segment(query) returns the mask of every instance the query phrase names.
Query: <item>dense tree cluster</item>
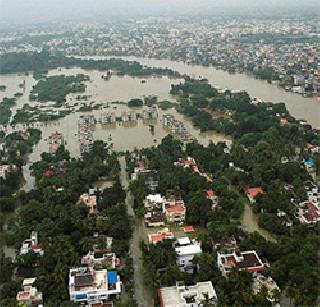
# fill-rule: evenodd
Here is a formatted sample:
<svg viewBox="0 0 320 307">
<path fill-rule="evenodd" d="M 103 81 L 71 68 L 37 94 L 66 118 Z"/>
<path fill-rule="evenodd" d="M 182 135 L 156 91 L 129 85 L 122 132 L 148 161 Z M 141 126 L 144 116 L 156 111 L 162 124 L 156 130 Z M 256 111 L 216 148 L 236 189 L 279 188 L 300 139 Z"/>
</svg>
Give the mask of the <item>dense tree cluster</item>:
<svg viewBox="0 0 320 307">
<path fill-rule="evenodd" d="M 0 103 L 0 125 L 7 125 L 10 120 L 12 113 L 10 109 L 12 107 L 16 104 L 16 98 L 3 98 L 1 102 Z"/>
<path fill-rule="evenodd" d="M 23 205 L 19 211 L 17 220 L 11 224 L 6 238 L 8 243 L 14 244 L 15 248 L 19 247 L 22 241 L 30 236 L 31 231 L 38 231 L 39 239 L 44 249 L 44 255 L 37 260 L 38 264 L 32 274 L 37 276 L 37 286 L 43 293 L 46 304 L 54 306 L 62 306 L 68 300 L 67 285 L 69 268 L 80 264 L 81 256 L 87 253 L 90 247 L 90 241 L 94 233 L 111 236 L 115 239 L 113 249 L 120 257 L 124 257 L 124 263 L 128 262 L 127 256 L 132 229 L 131 222 L 124 204 L 125 193 L 119 182 L 119 164 L 116 156 L 102 141 L 96 141 L 91 151 L 83 155 L 82 159 L 71 159 L 68 151 L 62 146 L 53 154 L 43 153 L 41 161 L 34 164 L 33 169 L 36 179 L 36 189 L 26 193 L 21 193 L 20 200 Z M 89 217 L 87 207 L 82 204 L 77 204 L 79 195 L 86 192 L 101 175 L 115 181 L 114 185 L 98 194 L 99 217 L 95 218 Z M 13 302 L 20 285 L 13 284 L 7 277 L 10 273 L 11 265 L 2 256 L 1 261 L 6 264 L 0 269 L 4 272 L 5 283 L 0 294 L 0 304 L 9 301 Z M 36 259 L 28 254 L 18 258 L 14 266 L 30 268 Z M 131 277 L 130 268 L 126 267 L 119 273 Z"/>
<path fill-rule="evenodd" d="M 34 85 L 30 95 L 30 99 L 35 99 L 41 102 L 54 102 L 61 103 L 65 102 L 66 95 L 72 93 L 81 93 L 85 92 L 86 85 L 81 82 L 85 81 L 89 81 L 89 77 L 82 74 L 74 76 L 67 76 L 63 75 L 55 76 L 50 76 L 45 79 L 40 80 L 36 85 Z"/>
<path fill-rule="evenodd" d="M 45 51 L 38 53 L 7 53 L 0 56 L 0 61 L 2 64 L 0 68 L 0 74 L 5 74 L 19 72 L 26 72 L 31 71 L 42 72 L 61 67 L 78 67 L 89 70 L 96 70 L 105 71 L 112 70 L 118 72 L 118 74 L 124 74 L 132 76 L 166 75 L 179 77 L 179 74 L 167 68 L 160 68 L 146 67 L 135 61 L 126 61 L 121 59 L 113 58 L 106 60 L 86 60 L 73 57 L 66 57 L 61 55 L 51 56 Z"/>
</svg>

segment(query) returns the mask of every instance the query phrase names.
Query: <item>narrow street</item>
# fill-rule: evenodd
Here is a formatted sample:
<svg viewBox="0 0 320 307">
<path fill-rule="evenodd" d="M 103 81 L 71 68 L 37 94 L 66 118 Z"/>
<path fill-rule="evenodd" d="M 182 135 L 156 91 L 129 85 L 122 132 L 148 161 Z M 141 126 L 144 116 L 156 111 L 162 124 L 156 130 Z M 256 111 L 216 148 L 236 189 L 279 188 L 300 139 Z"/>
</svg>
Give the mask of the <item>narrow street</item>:
<svg viewBox="0 0 320 307">
<path fill-rule="evenodd" d="M 142 252 L 140 248 L 140 242 L 144 236 L 144 227 L 141 220 L 135 218 L 134 212 L 132 207 L 133 201 L 132 195 L 128 190 L 129 181 L 127 176 L 125 158 L 120 156 L 119 160 L 121 168 L 121 174 L 120 176 L 122 185 L 126 191 L 126 202 L 129 215 L 133 217 L 134 221 L 134 228 L 132 238 L 130 244 L 130 254 L 133 259 L 134 273 L 134 288 L 135 298 L 139 306 L 140 307 L 153 307 L 153 299 L 151 294 L 151 290 L 145 285 L 143 277 L 143 267 Z"/>
<path fill-rule="evenodd" d="M 249 203 L 245 200 L 244 212 L 242 217 L 241 218 L 241 223 L 244 227 L 246 231 L 250 232 L 257 232 L 267 240 L 271 241 L 275 243 L 276 239 L 267 231 L 261 228 L 258 224 L 258 218 L 251 208 Z"/>
</svg>

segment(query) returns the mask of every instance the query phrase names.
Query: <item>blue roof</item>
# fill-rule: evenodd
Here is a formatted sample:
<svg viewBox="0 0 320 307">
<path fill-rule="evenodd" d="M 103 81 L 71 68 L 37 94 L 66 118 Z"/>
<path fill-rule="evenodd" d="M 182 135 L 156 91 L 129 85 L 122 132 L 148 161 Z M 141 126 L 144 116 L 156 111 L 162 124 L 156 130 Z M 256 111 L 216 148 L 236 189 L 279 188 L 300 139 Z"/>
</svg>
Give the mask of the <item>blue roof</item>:
<svg viewBox="0 0 320 307">
<path fill-rule="evenodd" d="M 115 284 L 117 281 L 117 272 L 115 271 L 110 271 L 112 272 L 107 272 L 107 277 L 109 285 L 110 284 Z"/>
<path fill-rule="evenodd" d="M 313 166 L 313 159 L 312 158 L 308 158 L 305 162 L 308 166 Z"/>
</svg>

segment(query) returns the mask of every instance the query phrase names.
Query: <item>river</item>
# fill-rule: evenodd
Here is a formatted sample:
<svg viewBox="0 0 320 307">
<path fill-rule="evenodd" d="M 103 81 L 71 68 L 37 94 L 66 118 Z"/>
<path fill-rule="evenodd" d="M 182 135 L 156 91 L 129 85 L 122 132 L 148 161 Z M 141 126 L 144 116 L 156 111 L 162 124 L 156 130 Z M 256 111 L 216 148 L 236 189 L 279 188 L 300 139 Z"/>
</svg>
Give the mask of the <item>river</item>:
<svg viewBox="0 0 320 307">
<path fill-rule="evenodd" d="M 182 62 L 167 60 L 160 60 L 148 58 L 128 56 L 130 57 L 120 57 L 126 60 L 137 61 L 144 65 L 156 67 L 169 68 L 182 74 L 186 74 L 192 77 L 198 78 L 200 76 L 207 78 L 210 84 L 217 86 L 223 89 L 225 88 L 237 90 L 245 90 L 253 97 L 259 98 L 267 102 L 284 102 L 286 105 L 290 113 L 298 119 L 303 119 L 310 123 L 315 128 L 320 128 L 320 104 L 315 98 L 305 98 L 300 95 L 285 91 L 281 88 L 275 85 L 269 84 L 265 81 L 256 79 L 253 77 L 246 74 L 242 74 L 238 73 L 232 74 L 222 70 L 218 70 L 213 67 L 209 67 L 198 65 L 187 64 Z M 89 58 L 104 58 L 102 57 L 86 57 Z"/>
</svg>

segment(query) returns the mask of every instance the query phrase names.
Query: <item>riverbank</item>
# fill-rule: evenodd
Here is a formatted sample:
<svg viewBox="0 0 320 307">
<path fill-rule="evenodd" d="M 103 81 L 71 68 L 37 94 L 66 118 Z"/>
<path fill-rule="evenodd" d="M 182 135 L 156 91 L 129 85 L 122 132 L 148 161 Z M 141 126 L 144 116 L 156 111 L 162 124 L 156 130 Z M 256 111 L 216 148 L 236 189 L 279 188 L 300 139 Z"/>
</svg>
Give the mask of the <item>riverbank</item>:
<svg viewBox="0 0 320 307">
<path fill-rule="evenodd" d="M 266 102 L 284 102 L 291 115 L 299 119 L 305 120 L 315 128 L 320 128 L 320 104 L 315 97 L 313 98 L 305 98 L 297 94 L 285 91 L 281 88 L 266 82 L 262 80 L 256 79 L 249 75 L 237 73 L 233 74 L 229 74 L 228 72 L 211 67 L 189 64 L 167 60 L 160 60 L 148 58 L 130 56 L 126 57 L 120 56 L 122 59 L 133 61 L 138 61 L 144 65 L 158 67 L 164 67 L 178 71 L 181 75 L 186 74 L 195 78 L 201 77 L 208 79 L 209 83 L 224 89 L 244 90 L 248 92 L 251 97 L 261 99 Z"/>
</svg>

